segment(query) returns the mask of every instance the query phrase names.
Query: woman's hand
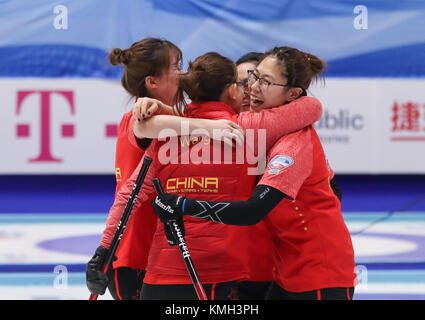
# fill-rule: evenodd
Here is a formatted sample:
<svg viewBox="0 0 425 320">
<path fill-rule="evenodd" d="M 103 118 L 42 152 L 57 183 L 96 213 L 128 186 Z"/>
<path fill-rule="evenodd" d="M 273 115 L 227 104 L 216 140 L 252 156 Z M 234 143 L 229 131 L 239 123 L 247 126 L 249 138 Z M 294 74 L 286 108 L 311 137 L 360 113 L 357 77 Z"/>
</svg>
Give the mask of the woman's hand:
<svg viewBox="0 0 425 320">
<path fill-rule="evenodd" d="M 139 121 L 146 119 L 156 114 L 160 113 L 164 105 L 162 102 L 156 99 L 145 97 L 139 97 L 136 102 L 133 108 L 133 116 Z"/>
<path fill-rule="evenodd" d="M 236 142 L 236 144 L 241 145 L 243 144 L 245 139 L 244 132 L 241 127 L 232 121 L 223 119 L 219 120 L 209 120 L 205 119 L 205 124 L 204 128 L 209 132 L 209 137 L 215 140 L 220 140 L 224 141 L 227 145 L 233 145 L 233 142 Z"/>
</svg>

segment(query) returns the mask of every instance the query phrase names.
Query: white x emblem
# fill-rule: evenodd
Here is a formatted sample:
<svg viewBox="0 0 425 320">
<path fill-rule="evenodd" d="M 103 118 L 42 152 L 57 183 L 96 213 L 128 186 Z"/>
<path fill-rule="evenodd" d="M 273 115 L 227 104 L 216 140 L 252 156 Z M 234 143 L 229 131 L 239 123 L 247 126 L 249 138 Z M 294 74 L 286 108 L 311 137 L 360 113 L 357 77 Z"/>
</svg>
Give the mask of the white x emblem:
<svg viewBox="0 0 425 320">
<path fill-rule="evenodd" d="M 208 218 L 213 221 L 216 222 L 223 223 L 217 214 L 231 204 L 228 202 L 221 202 L 217 203 L 212 206 L 206 201 L 203 201 L 197 200 L 197 202 L 203 209 L 204 210 L 195 215 L 191 215 L 194 217 L 203 218 Z"/>
</svg>

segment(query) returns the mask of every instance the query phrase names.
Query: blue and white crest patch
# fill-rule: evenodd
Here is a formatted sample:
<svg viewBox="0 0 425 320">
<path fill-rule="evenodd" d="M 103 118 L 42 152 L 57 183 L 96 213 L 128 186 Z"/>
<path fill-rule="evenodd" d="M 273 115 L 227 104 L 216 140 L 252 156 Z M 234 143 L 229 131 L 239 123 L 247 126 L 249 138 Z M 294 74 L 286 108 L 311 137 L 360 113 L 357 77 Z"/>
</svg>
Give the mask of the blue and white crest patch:
<svg viewBox="0 0 425 320">
<path fill-rule="evenodd" d="M 294 160 L 291 157 L 282 155 L 277 155 L 272 158 L 272 159 L 267 165 L 269 169 L 268 173 L 271 174 L 276 174 L 280 173 L 280 172 L 293 164 L 294 164 Z"/>
</svg>

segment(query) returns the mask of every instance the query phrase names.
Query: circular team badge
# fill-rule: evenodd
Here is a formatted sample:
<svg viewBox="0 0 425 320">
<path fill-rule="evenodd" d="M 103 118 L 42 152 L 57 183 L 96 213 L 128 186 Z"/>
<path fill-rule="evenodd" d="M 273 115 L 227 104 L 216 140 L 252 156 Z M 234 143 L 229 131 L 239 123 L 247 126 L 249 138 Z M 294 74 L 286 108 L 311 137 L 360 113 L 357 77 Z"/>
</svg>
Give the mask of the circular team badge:
<svg viewBox="0 0 425 320">
<path fill-rule="evenodd" d="M 294 160 L 291 157 L 283 155 L 277 155 L 272 158 L 272 159 L 267 165 L 269 169 L 268 173 L 271 174 L 277 174 L 281 172 L 281 171 L 294 164 Z"/>
</svg>

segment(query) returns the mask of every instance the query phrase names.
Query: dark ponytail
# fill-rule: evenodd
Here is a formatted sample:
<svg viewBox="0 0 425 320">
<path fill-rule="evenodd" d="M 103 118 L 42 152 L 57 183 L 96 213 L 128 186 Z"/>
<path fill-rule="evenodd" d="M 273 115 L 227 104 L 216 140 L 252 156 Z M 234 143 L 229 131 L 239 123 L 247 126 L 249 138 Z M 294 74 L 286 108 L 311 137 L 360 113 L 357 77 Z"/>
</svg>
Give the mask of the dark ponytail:
<svg viewBox="0 0 425 320">
<path fill-rule="evenodd" d="M 126 91 L 132 96 L 149 97 L 149 93 L 146 88 L 145 83 L 145 78 L 149 76 L 160 76 L 164 70 L 168 69 L 170 64 L 170 54 L 175 54 L 180 62 L 182 58 L 182 52 L 178 47 L 169 41 L 155 38 L 147 38 L 133 44 L 127 49 L 123 50 L 119 48 L 114 48 L 109 55 L 109 60 L 111 64 L 115 66 L 123 64 L 124 69 L 121 82 Z"/>
<path fill-rule="evenodd" d="M 109 60 L 112 65 L 116 66 L 122 64 L 127 64 L 129 60 L 129 55 L 130 53 L 128 49 L 127 50 L 123 50 L 119 48 L 114 48 L 109 55 Z"/>
<path fill-rule="evenodd" d="M 275 47 L 275 48 L 265 53 L 263 59 L 267 57 L 271 57 L 275 58 L 279 61 L 283 76 L 287 78 L 288 84 L 292 87 L 297 87 L 307 90 L 313 80 L 317 79 L 324 70 L 326 66 L 326 63 L 313 54 L 307 53 L 291 47 Z"/>
<path fill-rule="evenodd" d="M 313 80 L 317 78 L 324 70 L 326 66 L 326 63 L 322 60 L 316 56 L 309 53 L 305 53 L 305 56 L 308 61 L 310 65 L 311 72 L 312 78 Z"/>
<path fill-rule="evenodd" d="M 219 101 L 225 89 L 227 89 L 230 85 L 236 81 L 236 67 L 233 61 L 215 52 L 208 52 L 189 63 L 187 72 L 179 76 L 179 87 L 177 95 L 177 101 L 181 101 L 185 92 L 192 101 Z"/>
</svg>

